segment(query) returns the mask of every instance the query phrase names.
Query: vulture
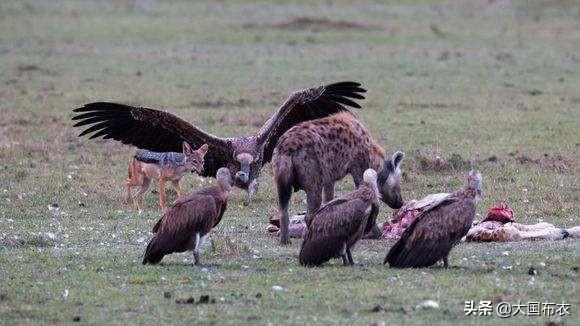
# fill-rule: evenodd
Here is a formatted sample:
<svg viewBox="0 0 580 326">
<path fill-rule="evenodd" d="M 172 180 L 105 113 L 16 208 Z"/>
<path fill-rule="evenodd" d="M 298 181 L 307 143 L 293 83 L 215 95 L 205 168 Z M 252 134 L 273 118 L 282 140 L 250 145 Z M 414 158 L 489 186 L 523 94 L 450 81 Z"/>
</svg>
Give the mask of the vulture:
<svg viewBox="0 0 580 326">
<path fill-rule="evenodd" d="M 166 111 L 107 102 L 94 102 L 72 110 L 77 113 L 72 119 L 76 121 L 75 127 L 87 126 L 79 135 L 79 137 L 90 134 L 90 139 L 101 137 L 105 139 L 112 139 L 144 149 L 156 152 L 179 152 L 184 141 L 197 148 L 207 143 L 210 149 L 205 157 L 203 176 L 215 177 L 217 170 L 222 167 L 226 167 L 230 170 L 235 186 L 247 190 L 247 195 L 243 204 L 248 205 L 259 184 L 259 176 L 262 166 L 271 160 L 273 150 L 280 136 L 290 128 L 301 122 L 321 118 L 340 112 L 347 111 L 347 107 L 361 108 L 355 100 L 365 98 L 360 94 L 365 92 L 360 83 L 348 81 L 304 89 L 293 93 L 287 99 L 256 133 L 247 136 L 228 138 L 217 137 Z"/>
<path fill-rule="evenodd" d="M 154 236 L 148 245 L 143 258 L 143 264 L 158 264 L 165 255 L 177 252 L 193 251 L 195 265 L 200 265 L 199 256 L 199 249 L 206 236 L 220 221 L 226 209 L 226 204 L 231 190 L 232 180 L 230 172 L 227 168 L 220 168 L 217 172 L 215 185 L 200 190 L 182 199 L 178 199 L 155 225 L 153 229 Z"/>
<path fill-rule="evenodd" d="M 313 218 L 307 228 L 299 255 L 300 264 L 308 267 L 319 266 L 333 258 L 342 258 L 343 265 L 354 265 L 351 250 L 358 240 L 375 226 L 376 218 L 378 214 L 380 194 L 377 185 L 377 173 L 372 169 L 367 169 L 363 175 L 363 181 L 355 191 L 330 201 L 322 206 L 314 213 Z"/>
<path fill-rule="evenodd" d="M 428 267 L 443 259 L 444 268 L 448 268 L 448 256 L 451 250 L 468 232 L 475 216 L 476 206 L 481 197 L 482 191 L 482 175 L 477 171 L 471 170 L 469 174 L 465 185 L 455 192 L 448 195 L 436 205 L 425 211 L 413 221 L 409 227 L 404 231 L 401 237 L 390 250 L 385 258 L 384 263 L 389 263 L 390 267 L 399 268 L 413 268 Z"/>
</svg>

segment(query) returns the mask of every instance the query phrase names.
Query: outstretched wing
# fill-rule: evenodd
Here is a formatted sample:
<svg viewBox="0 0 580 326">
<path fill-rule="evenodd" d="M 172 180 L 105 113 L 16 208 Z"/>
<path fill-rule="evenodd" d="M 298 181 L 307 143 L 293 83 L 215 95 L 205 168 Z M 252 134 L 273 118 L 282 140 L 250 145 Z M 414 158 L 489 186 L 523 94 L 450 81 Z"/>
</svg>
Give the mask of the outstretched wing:
<svg viewBox="0 0 580 326">
<path fill-rule="evenodd" d="M 475 205 L 472 200 L 450 196 L 436 206 L 425 212 L 415 220 L 405 231 L 399 240 L 390 250 L 386 257 L 384 263 L 388 262 L 391 267 L 397 267 L 401 268 L 410 267 L 427 267 L 434 264 L 439 260 L 445 257 L 456 243 L 466 234 L 470 227 L 475 213 Z"/>
<path fill-rule="evenodd" d="M 93 133 L 89 139 L 100 137 L 104 139 L 112 139 L 120 141 L 124 144 L 129 144 L 152 151 L 163 152 L 171 151 L 182 152 L 182 142 L 187 141 L 192 147 L 197 148 L 205 144 L 209 144 L 209 150 L 205 157 L 204 170 L 204 176 L 214 176 L 218 168 L 225 166 L 232 155 L 231 144 L 225 139 L 219 138 L 204 131 L 168 112 L 153 109 L 106 102 L 95 102 L 73 110 L 73 111 L 79 113 L 71 119 L 79 121 L 73 126 L 77 127 L 86 126 L 88 127 L 79 134 L 79 137 Z"/>
<path fill-rule="evenodd" d="M 258 144 L 264 144 L 263 160 L 263 164 L 269 162 L 279 137 L 283 135 L 288 129 L 301 122 L 324 117 L 347 110 L 346 106 L 360 108 L 360 105 L 352 99 L 365 99 L 360 93 L 365 93 L 366 89 L 360 88 L 361 84 L 356 82 L 340 82 L 328 85 L 310 88 L 295 92 L 286 100 L 278 110 L 264 125 L 257 133 Z"/>
</svg>

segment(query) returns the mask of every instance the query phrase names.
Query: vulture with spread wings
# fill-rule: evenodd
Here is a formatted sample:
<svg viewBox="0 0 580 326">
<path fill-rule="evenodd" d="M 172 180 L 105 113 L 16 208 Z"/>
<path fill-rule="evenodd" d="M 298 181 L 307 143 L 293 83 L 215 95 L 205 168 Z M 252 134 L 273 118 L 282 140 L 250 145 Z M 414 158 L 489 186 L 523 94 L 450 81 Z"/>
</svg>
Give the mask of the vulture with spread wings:
<svg viewBox="0 0 580 326">
<path fill-rule="evenodd" d="M 347 110 L 347 106 L 357 108 L 361 107 L 352 99 L 365 99 L 361 93 L 367 92 L 358 82 L 341 82 L 310 88 L 294 92 L 265 123 L 254 135 L 231 138 L 221 138 L 208 133 L 188 122 L 166 111 L 106 102 L 91 103 L 72 111 L 79 113 L 72 120 L 78 120 L 74 127 L 88 126 L 78 137 L 93 133 L 90 138 L 114 139 L 140 148 L 159 152 L 180 151 L 184 141 L 196 148 L 205 144 L 209 144 L 209 150 L 204 159 L 204 175 L 214 177 L 219 167 L 227 167 L 234 178 L 234 185 L 248 191 L 244 204 L 248 204 L 258 187 L 259 175 L 262 166 L 271 160 L 273 150 L 280 136 L 291 127 L 301 122 L 324 117 Z"/>
<path fill-rule="evenodd" d="M 417 217 L 404 232 L 401 237 L 390 250 L 383 263 L 389 263 L 390 267 L 399 268 L 416 268 L 430 266 L 443 259 L 444 267 L 448 267 L 448 256 L 451 250 L 468 232 L 472 224 L 476 210 L 476 205 L 482 194 L 482 175 L 476 171 L 470 171 L 466 184 L 460 189 L 446 197 L 440 202 Z"/>
</svg>

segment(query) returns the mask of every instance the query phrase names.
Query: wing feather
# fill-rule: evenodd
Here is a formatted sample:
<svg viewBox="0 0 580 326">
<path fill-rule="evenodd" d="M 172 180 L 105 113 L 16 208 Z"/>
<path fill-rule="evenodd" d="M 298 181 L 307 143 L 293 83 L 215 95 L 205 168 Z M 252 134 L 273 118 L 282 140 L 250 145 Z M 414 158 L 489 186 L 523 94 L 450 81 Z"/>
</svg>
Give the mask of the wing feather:
<svg viewBox="0 0 580 326">
<path fill-rule="evenodd" d="M 263 126 L 256 135 L 259 144 L 264 144 L 263 161 L 263 165 L 271 160 L 272 153 L 279 137 L 290 128 L 301 122 L 325 117 L 339 112 L 348 111 L 347 106 L 358 108 L 362 107 L 352 99 L 365 99 L 362 94 L 367 91 L 358 82 L 340 82 L 333 84 L 306 89 L 293 93 L 281 106 L 278 110 Z"/>
<path fill-rule="evenodd" d="M 425 267 L 430 266 L 446 256 L 452 248 L 468 231 L 473 219 L 475 212 L 475 205 L 472 200 L 450 196 L 440 203 L 425 212 L 412 223 L 405 231 L 401 237 L 390 250 L 385 259 L 385 263 L 388 262 L 391 267 Z"/>
<path fill-rule="evenodd" d="M 168 112 L 142 107 L 134 107 L 121 104 L 106 102 L 94 102 L 73 110 L 78 114 L 71 119 L 77 121 L 74 126 L 78 127 L 89 126 L 80 133 L 79 137 L 94 133 L 88 138 L 92 139 L 101 137 L 105 139 L 112 139 L 144 149 L 161 152 L 173 151 L 179 153 L 182 149 L 182 143 L 186 141 L 195 148 L 205 144 L 209 144 L 209 150 L 205 157 L 204 176 L 214 176 L 218 168 L 226 166 L 232 155 L 231 144 L 225 139 L 219 138 L 204 131 L 176 116 Z"/>
</svg>

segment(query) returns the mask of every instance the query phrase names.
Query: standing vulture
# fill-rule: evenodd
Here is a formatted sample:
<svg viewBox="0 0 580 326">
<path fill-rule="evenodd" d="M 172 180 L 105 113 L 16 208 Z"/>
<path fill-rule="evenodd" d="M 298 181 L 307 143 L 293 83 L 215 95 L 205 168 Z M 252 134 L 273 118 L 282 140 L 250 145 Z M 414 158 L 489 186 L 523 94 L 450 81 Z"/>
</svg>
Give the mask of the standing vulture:
<svg viewBox="0 0 580 326">
<path fill-rule="evenodd" d="M 216 175 L 217 180 L 214 186 L 205 188 L 182 199 L 177 200 L 156 224 L 153 229 L 154 235 L 147 247 L 143 260 L 143 264 L 158 264 L 164 256 L 176 252 L 193 251 L 195 265 L 199 265 L 199 248 L 205 237 L 220 221 L 226 209 L 226 205 L 231 189 L 232 179 L 228 168 L 220 168 Z"/>
<path fill-rule="evenodd" d="M 482 195 L 482 175 L 473 169 L 469 174 L 466 184 L 461 188 L 444 199 L 438 204 L 427 210 L 414 220 L 387 254 L 384 263 L 389 263 L 390 267 L 400 268 L 419 267 L 428 267 L 443 259 L 444 267 L 448 268 L 448 256 L 451 250 L 468 232 L 472 224 L 476 210 L 476 205 Z"/>
<path fill-rule="evenodd" d="M 244 204 L 248 205 L 258 186 L 259 173 L 262 166 L 271 160 L 273 150 L 280 136 L 291 127 L 301 122 L 324 117 L 347 110 L 346 106 L 361 108 L 353 99 L 365 99 L 361 94 L 367 91 L 357 82 L 340 82 L 306 89 L 294 92 L 264 124 L 254 135 L 231 138 L 221 138 L 208 133 L 188 122 L 166 111 L 106 102 L 91 103 L 72 111 L 79 113 L 72 120 L 79 120 L 74 127 L 90 126 L 79 134 L 81 136 L 93 133 L 90 138 L 102 137 L 106 140 L 110 138 L 145 149 L 158 152 L 180 151 L 184 141 L 197 148 L 206 143 L 210 146 L 204 160 L 204 176 L 214 177 L 219 167 L 227 167 L 235 178 L 234 185 L 248 191 Z"/>
<path fill-rule="evenodd" d="M 363 181 L 355 191 L 333 200 L 320 207 L 314 214 L 312 221 L 308 226 L 299 255 L 299 263 L 304 266 L 318 266 L 331 259 L 341 257 L 344 265 L 354 265 L 351 249 L 360 238 L 374 227 L 380 204 L 379 203 L 380 194 L 377 185 L 377 173 L 372 169 L 367 169 L 363 175 Z"/>
</svg>

